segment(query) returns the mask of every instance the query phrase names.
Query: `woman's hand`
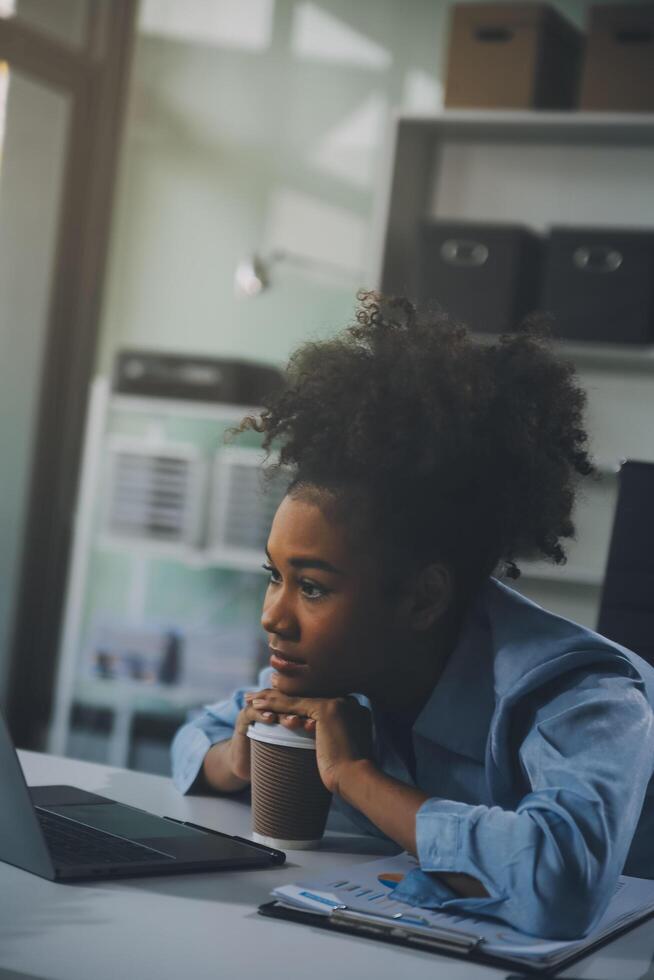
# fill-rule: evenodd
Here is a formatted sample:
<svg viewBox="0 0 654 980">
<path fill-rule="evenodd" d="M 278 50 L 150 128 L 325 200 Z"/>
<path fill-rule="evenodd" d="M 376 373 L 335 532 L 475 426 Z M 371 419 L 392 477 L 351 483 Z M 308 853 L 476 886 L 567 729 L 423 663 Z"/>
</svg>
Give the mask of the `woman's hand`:
<svg viewBox="0 0 654 980">
<path fill-rule="evenodd" d="M 318 769 L 324 784 L 331 792 L 338 792 L 340 776 L 348 763 L 363 759 L 370 759 L 372 755 L 372 728 L 370 711 L 362 706 L 352 697 L 327 699 L 290 697 L 270 688 L 256 693 L 246 695 L 246 699 L 254 710 L 262 713 L 271 712 L 279 722 L 289 729 L 303 728 L 315 734 Z"/>
<path fill-rule="evenodd" d="M 318 767 L 324 784 L 331 792 L 336 792 L 364 814 L 389 837 L 412 854 L 417 855 L 416 814 L 428 797 L 425 792 L 391 777 L 369 762 L 372 754 L 372 735 L 371 712 L 362 706 L 352 697 L 329 699 L 297 698 L 287 696 L 270 688 L 259 692 L 246 694 L 245 698 L 251 708 L 291 729 L 303 728 L 315 733 Z M 463 897 L 488 897 L 488 892 L 480 881 L 465 873 L 440 873 L 449 887 Z"/>
<path fill-rule="evenodd" d="M 278 719 L 276 714 L 272 710 L 257 708 L 250 703 L 238 713 L 235 725 L 234 733 L 229 743 L 228 758 L 229 767 L 235 776 L 242 780 L 250 781 L 250 740 L 247 736 L 248 727 L 255 722 L 261 722 L 269 724 L 277 723 Z M 245 694 L 246 702 L 254 695 Z"/>
</svg>

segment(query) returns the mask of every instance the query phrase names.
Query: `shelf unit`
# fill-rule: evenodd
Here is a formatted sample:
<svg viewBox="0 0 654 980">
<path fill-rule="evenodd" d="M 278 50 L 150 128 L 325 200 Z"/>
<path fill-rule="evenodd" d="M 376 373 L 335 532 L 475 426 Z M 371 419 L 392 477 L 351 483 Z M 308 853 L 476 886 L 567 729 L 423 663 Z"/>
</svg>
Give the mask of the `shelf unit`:
<svg viewBox="0 0 654 980">
<path fill-rule="evenodd" d="M 648 227 L 653 223 L 652 176 L 654 169 L 654 115 L 545 112 L 471 111 L 446 111 L 434 117 L 397 117 L 390 143 L 392 161 L 381 221 L 381 246 L 378 258 L 378 283 L 386 292 L 415 294 L 418 250 L 417 222 L 428 215 L 456 220 L 514 220 L 542 229 L 553 223 L 580 223 Z M 594 358 L 605 356 L 601 345 L 578 348 Z M 623 354 L 636 354 L 626 360 L 637 364 L 638 353 L 619 348 Z M 644 352 L 654 366 L 654 348 Z M 615 184 L 620 184 L 621 201 L 615 199 Z"/>
<path fill-rule="evenodd" d="M 155 720 L 180 719 L 188 707 L 215 700 L 215 692 L 184 682 L 173 684 L 115 679 L 105 680 L 80 673 L 89 587 L 95 558 L 109 556 L 125 562 L 129 569 L 126 587 L 130 603 L 128 619 L 137 627 L 144 614 L 149 568 L 159 563 L 198 573 L 214 570 L 236 573 L 235 583 L 247 581 L 238 577 L 245 574 L 250 591 L 254 590 L 252 574 L 262 580 L 262 554 L 243 548 L 223 546 L 219 548 L 116 537 L 102 530 L 102 482 L 106 469 L 104 457 L 114 437 L 109 435 L 110 418 L 128 420 L 128 427 L 135 431 L 118 441 L 161 447 L 171 444 L 163 434 L 167 427 L 215 426 L 217 432 L 240 421 L 244 415 L 258 412 L 256 406 L 198 403 L 171 399 L 145 398 L 112 394 L 108 380 L 100 376 L 92 385 L 87 421 L 81 477 L 74 527 L 73 544 L 55 691 L 53 719 L 49 733 L 48 750 L 55 754 L 66 754 L 71 735 L 70 723 L 73 710 L 110 712 L 112 721 L 106 736 L 107 752 L 104 761 L 121 766 L 129 765 L 131 733 L 135 719 L 149 717 Z"/>
<path fill-rule="evenodd" d="M 435 116 L 399 116 L 394 119 L 388 141 L 388 162 L 376 220 L 375 283 L 386 295 L 417 295 L 419 224 L 424 218 L 519 223 L 541 232 L 551 225 L 654 228 L 654 114 L 616 114 L 573 112 L 447 110 Z M 586 484 L 576 510 L 578 539 L 569 546 L 569 563 L 560 567 L 543 562 L 521 562 L 521 590 L 587 625 L 595 626 L 617 489 L 616 475 L 621 458 L 654 459 L 654 431 L 649 421 L 654 413 L 654 346 L 559 343 L 560 354 L 574 363 L 589 396 L 589 427 L 601 481 Z"/>
</svg>

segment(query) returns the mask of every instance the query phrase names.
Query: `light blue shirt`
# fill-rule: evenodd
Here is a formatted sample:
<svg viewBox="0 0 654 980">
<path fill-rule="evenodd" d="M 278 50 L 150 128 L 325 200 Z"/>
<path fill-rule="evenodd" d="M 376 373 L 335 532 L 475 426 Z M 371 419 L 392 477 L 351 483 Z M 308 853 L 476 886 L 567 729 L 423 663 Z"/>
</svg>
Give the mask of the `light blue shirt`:
<svg viewBox="0 0 654 980">
<path fill-rule="evenodd" d="M 542 936 L 572 939 L 590 930 L 606 908 L 621 873 L 654 879 L 654 669 L 633 653 L 587 629 L 548 612 L 493 578 L 485 585 L 439 681 L 414 724 L 412 734 L 416 766 L 415 785 L 430 795 L 415 818 L 419 867 L 396 888 L 394 896 L 413 905 L 495 917 L 520 930 Z M 195 782 L 209 746 L 230 737 L 248 688 L 237 690 L 229 700 L 210 706 L 178 731 L 172 746 L 173 779 L 183 793 Z M 374 760 L 386 773 L 409 784 L 415 783 L 373 706 Z M 434 872 L 464 872 L 483 882 L 490 898 L 459 898 Z M 364 832 L 384 836 L 364 815 L 336 797 L 332 806 Z M 261 687 L 271 686 L 269 669 L 258 678 Z"/>
</svg>

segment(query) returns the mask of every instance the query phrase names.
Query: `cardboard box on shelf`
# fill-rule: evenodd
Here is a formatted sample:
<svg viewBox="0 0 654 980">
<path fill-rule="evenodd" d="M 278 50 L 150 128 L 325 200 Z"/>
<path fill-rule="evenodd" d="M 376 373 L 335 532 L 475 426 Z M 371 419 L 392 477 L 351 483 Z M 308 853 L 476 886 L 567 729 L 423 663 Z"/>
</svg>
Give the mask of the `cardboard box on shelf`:
<svg viewBox="0 0 654 980">
<path fill-rule="evenodd" d="M 587 110 L 646 112 L 654 112 L 654 4 L 613 3 L 591 6 L 589 29 L 580 90 L 580 108 Z"/>
<path fill-rule="evenodd" d="M 540 3 L 460 3 L 453 7 L 445 97 L 445 105 L 450 108 L 512 108 L 521 109 L 540 108 L 561 109 L 572 108 L 576 105 L 581 52 L 581 35 L 575 26 L 548 4 Z"/>
</svg>

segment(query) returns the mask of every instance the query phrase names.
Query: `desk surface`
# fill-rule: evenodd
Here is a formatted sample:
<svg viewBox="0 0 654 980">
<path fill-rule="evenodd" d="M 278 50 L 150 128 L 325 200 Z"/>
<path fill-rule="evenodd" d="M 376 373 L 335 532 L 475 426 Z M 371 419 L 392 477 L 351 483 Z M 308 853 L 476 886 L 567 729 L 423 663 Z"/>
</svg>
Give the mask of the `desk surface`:
<svg viewBox="0 0 654 980">
<path fill-rule="evenodd" d="M 309 977 L 313 980 L 367 977 L 384 980 L 410 974 L 412 980 L 455 980 L 504 977 L 507 973 L 418 951 L 397 949 L 357 937 L 329 935 L 313 928 L 261 918 L 255 911 L 275 885 L 325 871 L 333 863 L 356 863 L 383 852 L 378 841 L 330 833 L 318 852 L 289 852 L 286 867 L 260 871 L 215 873 L 80 884 L 56 884 L 0 863 L 0 980 L 106 980 L 208 980 L 212 978 L 283 980 Z M 142 808 L 244 836 L 249 832 L 249 808 L 245 803 L 225 798 L 181 797 L 168 779 L 72 760 L 22 751 L 21 760 L 29 785 L 68 783 Z M 570 971 L 570 976 L 607 980 L 634 980 L 647 976 L 654 949 L 654 926 L 647 924 Z"/>
</svg>

